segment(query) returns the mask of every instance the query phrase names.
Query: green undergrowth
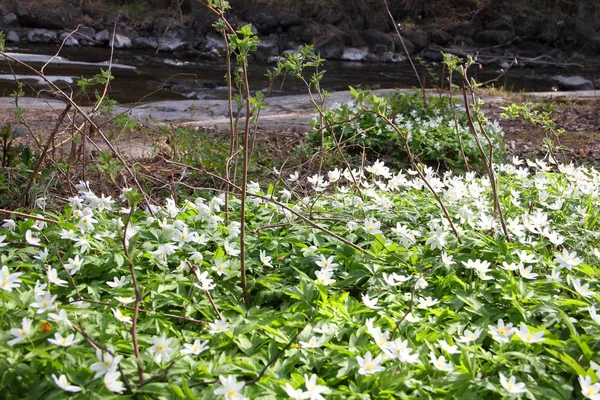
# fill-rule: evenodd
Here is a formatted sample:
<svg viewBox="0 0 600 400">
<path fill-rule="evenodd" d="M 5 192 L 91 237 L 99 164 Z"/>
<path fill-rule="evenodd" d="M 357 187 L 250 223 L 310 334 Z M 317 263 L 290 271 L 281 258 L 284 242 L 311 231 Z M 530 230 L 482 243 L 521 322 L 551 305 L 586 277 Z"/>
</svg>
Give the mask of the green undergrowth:
<svg viewBox="0 0 600 400">
<path fill-rule="evenodd" d="M 488 180 L 475 174 L 439 176 L 428 167 L 421 170 L 430 187 L 443 198 L 450 220 L 443 215 L 435 198 L 413 170 L 395 172 L 379 161 L 353 173 L 334 169 L 321 176 L 284 176 L 285 186 L 249 184 L 245 251 L 250 305 L 245 305 L 240 287 L 240 197 L 230 196 L 227 211 L 223 195 L 195 196 L 177 204 L 169 198 L 160 206 L 128 208 L 140 198 L 127 188 L 119 200 L 93 192 L 93 184 L 83 183 L 61 210 L 4 220 L 0 232 L 0 388 L 3 398 L 116 398 L 118 392 L 125 398 L 194 399 L 280 399 L 455 398 L 492 399 L 514 396 L 550 399 L 580 398 L 598 389 L 600 321 L 598 308 L 600 174 L 596 170 L 569 166 L 552 167 L 540 161 L 526 165 L 517 159 L 515 165 L 496 165 L 507 236 L 495 214 Z M 296 198 L 300 186 L 314 194 Z M 358 181 L 361 192 L 348 188 Z"/>
</svg>

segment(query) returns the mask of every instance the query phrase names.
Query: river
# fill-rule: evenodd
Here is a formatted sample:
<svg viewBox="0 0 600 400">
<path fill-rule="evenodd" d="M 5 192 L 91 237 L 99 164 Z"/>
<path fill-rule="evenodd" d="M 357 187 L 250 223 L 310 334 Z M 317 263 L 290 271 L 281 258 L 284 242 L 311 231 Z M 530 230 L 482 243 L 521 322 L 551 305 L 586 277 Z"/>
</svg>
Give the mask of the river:
<svg viewBox="0 0 600 400">
<path fill-rule="evenodd" d="M 130 104 L 140 101 L 147 102 L 177 99 L 226 99 L 227 93 L 224 78 L 226 71 L 225 62 L 176 58 L 173 54 L 128 49 L 124 50 L 115 50 L 113 62 L 127 67 L 113 68 L 114 80 L 110 86 L 109 97 L 122 104 Z M 409 88 L 419 85 L 408 61 L 397 63 L 374 63 L 326 61 L 323 67 L 326 72 L 321 86 L 328 91 L 347 90 L 348 86 L 379 89 L 394 88 Z M 91 64 L 106 61 L 110 58 L 110 49 L 97 47 L 64 48 L 60 54 L 65 59 L 47 66 L 43 72 L 63 89 L 69 91 L 78 89 L 76 83 L 82 76 L 88 78 L 99 72 L 100 68 L 108 66 Z M 556 69 L 552 68 L 531 68 L 518 66 L 512 68 L 495 84 L 513 91 L 550 91 L 554 89 L 551 77 L 557 74 L 572 75 L 593 74 L 593 71 Z M 25 80 L 25 93 L 31 97 L 41 90 L 42 95 L 48 91 L 46 85 L 25 69 L 1 60 L 0 65 L 0 96 L 9 96 L 17 87 L 12 72 Z M 264 75 L 266 71 L 273 68 L 273 64 L 251 62 L 249 70 L 251 88 L 258 91 L 267 90 L 268 82 Z M 275 96 L 305 93 L 305 89 L 299 81 L 289 77 L 283 82 L 277 82 L 270 95 Z M 58 49 L 54 46 L 22 47 L 9 48 L 8 51 L 31 54 L 54 55 Z M 485 66 L 481 69 L 473 69 L 472 73 L 477 80 L 486 81 L 495 77 L 501 72 L 500 67 Z M 424 67 L 418 66 L 421 76 L 425 78 L 425 86 L 432 87 L 436 81 Z M 441 76 L 441 65 L 429 64 L 434 74 Z M 35 61 L 30 64 L 39 69 L 45 61 Z M 93 93 L 88 92 L 89 98 L 93 99 Z"/>
</svg>

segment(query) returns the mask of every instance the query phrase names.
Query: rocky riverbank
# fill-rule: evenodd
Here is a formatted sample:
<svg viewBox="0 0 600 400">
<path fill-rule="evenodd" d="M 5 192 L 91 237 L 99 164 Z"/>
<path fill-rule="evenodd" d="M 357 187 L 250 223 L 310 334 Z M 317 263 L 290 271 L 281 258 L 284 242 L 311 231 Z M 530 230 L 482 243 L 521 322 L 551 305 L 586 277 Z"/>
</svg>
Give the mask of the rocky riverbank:
<svg viewBox="0 0 600 400">
<path fill-rule="evenodd" d="M 589 90 L 600 87 L 600 78 L 595 76 L 580 76 L 577 72 L 579 66 L 600 65 L 600 22 L 596 16 L 600 10 L 593 2 L 579 1 L 588 7 L 575 10 L 565 10 L 558 16 L 551 16 L 527 6 L 528 1 L 517 2 L 518 7 L 510 9 L 508 0 L 503 5 L 471 10 L 456 6 L 448 11 L 463 13 L 452 20 L 425 7 L 416 16 L 416 22 L 406 19 L 415 12 L 406 8 L 406 2 L 393 2 L 391 11 L 396 21 L 405 21 L 399 25 L 404 44 L 410 54 L 434 63 L 441 62 L 441 50 L 461 55 L 479 54 L 479 61 L 505 68 L 515 58 L 519 59 L 518 67 L 564 67 L 566 72 L 555 77 L 555 84 L 559 90 Z M 10 0 L 0 6 L 0 31 L 4 32 L 9 46 L 17 46 L 59 43 L 72 47 L 113 46 L 120 49 L 145 48 L 172 54 L 180 58 L 213 60 L 222 57 L 225 47 L 223 39 L 213 31 L 214 15 L 194 2 L 184 2 L 181 9 L 157 9 L 148 5 L 130 16 L 131 8 L 123 7 L 116 14 L 105 8 L 88 6 L 89 2 L 68 0 L 44 2 L 47 7 L 28 0 Z M 303 44 L 312 44 L 325 59 L 364 62 L 399 62 L 407 60 L 402 42 L 396 33 L 392 22 L 380 2 L 366 0 L 323 4 L 319 2 L 253 1 L 232 1 L 233 11 L 227 17 L 236 28 L 249 22 L 262 40 L 254 56 L 261 61 L 276 60 L 278 56 Z M 113 38 L 112 31 L 115 26 L 117 31 Z"/>
</svg>

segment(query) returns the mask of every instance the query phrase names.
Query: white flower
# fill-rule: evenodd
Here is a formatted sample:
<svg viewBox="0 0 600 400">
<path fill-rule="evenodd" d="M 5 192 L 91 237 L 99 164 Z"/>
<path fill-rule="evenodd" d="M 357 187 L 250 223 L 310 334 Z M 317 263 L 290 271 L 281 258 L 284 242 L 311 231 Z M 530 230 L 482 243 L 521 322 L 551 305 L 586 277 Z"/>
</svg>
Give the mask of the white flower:
<svg viewBox="0 0 600 400">
<path fill-rule="evenodd" d="M 440 302 L 438 301 L 440 300 L 434 299 L 433 300 L 431 296 L 429 296 L 425 298 L 419 297 L 418 300 L 417 308 L 424 309 L 430 308 Z"/>
<path fill-rule="evenodd" d="M 127 284 L 127 278 L 126 276 L 121 276 L 120 278 L 114 277 L 113 280 L 114 281 L 110 281 L 106 282 L 107 285 L 115 289 L 125 287 Z"/>
<path fill-rule="evenodd" d="M 96 354 L 98 361 L 91 365 L 90 368 L 91 371 L 95 371 L 96 373 L 93 379 L 96 379 L 109 372 L 116 370 L 120 361 L 122 360 L 123 356 L 114 356 L 108 352 L 97 349 Z"/>
<path fill-rule="evenodd" d="M 381 307 L 376 306 L 378 299 L 376 298 L 371 299 L 368 294 L 364 294 L 363 296 L 362 294 L 362 300 L 366 307 L 373 309 L 380 309 Z"/>
<path fill-rule="evenodd" d="M 124 383 L 118 380 L 121 376 L 118 371 L 110 371 L 105 374 L 103 381 L 106 387 L 111 392 L 120 394 L 124 392 L 126 388 L 125 389 Z"/>
<path fill-rule="evenodd" d="M 84 260 L 80 259 L 79 255 L 75 255 L 75 258 L 69 258 L 67 264 L 66 262 L 65 267 L 69 272 L 72 275 L 79 271 L 82 266 Z"/>
<path fill-rule="evenodd" d="M 406 362 L 412 364 L 417 363 L 419 358 L 419 353 L 411 354 L 414 350 L 408 346 L 408 341 L 406 340 L 396 339 L 395 341 L 386 343 L 384 347 L 380 347 L 387 355 L 402 362 Z"/>
<path fill-rule="evenodd" d="M 59 332 L 55 332 L 54 339 L 48 339 L 48 343 L 49 342 L 55 345 L 63 347 L 69 347 L 74 344 L 78 342 L 78 341 L 74 340 L 75 338 L 75 334 L 71 334 L 65 337 L 63 337 Z"/>
<path fill-rule="evenodd" d="M 223 319 L 218 319 L 220 320 L 217 320 L 213 323 L 208 323 L 209 327 L 210 328 L 209 333 L 213 334 L 226 332 L 229 330 L 230 326 L 229 322 Z"/>
<path fill-rule="evenodd" d="M 533 266 L 530 266 L 526 268 L 525 269 L 523 264 L 519 264 L 519 272 L 522 277 L 526 279 L 535 279 L 539 276 L 538 275 L 537 273 L 532 273 L 532 270 Z"/>
<path fill-rule="evenodd" d="M 327 286 L 333 283 L 335 283 L 335 279 L 332 278 L 333 274 L 333 270 L 328 270 L 323 269 L 315 271 L 316 281 L 316 282 L 321 284 L 325 286 Z"/>
<path fill-rule="evenodd" d="M 135 301 L 135 298 L 131 297 L 124 297 L 116 296 L 115 299 L 125 305 L 129 304 Z"/>
<path fill-rule="evenodd" d="M 42 240 L 35 236 L 34 237 L 34 233 L 30 230 L 27 230 L 25 236 L 26 242 L 30 244 L 35 246 L 40 244 L 41 241 Z"/>
<path fill-rule="evenodd" d="M 563 249 L 562 254 L 556 252 L 554 261 L 558 263 L 561 268 L 566 268 L 570 270 L 574 267 L 579 265 L 579 264 L 583 263 L 583 260 L 577 257 L 577 255 L 575 252 L 571 253 L 568 252 L 567 249 Z"/>
<path fill-rule="evenodd" d="M 4 228 L 10 231 L 14 231 L 16 229 L 17 225 L 15 221 L 11 219 L 4 219 L 3 221 L 2 228 Z"/>
<path fill-rule="evenodd" d="M 66 311 L 67 310 L 62 309 L 57 313 L 59 314 L 53 313 L 49 313 L 48 316 L 52 321 L 63 324 L 64 325 L 69 328 L 73 328 L 73 324 L 69 321 Z"/>
<path fill-rule="evenodd" d="M 367 351 L 364 358 L 357 355 L 356 359 L 360 367 L 358 373 L 362 375 L 368 375 L 373 374 L 384 371 L 386 369 L 380 365 L 382 361 L 382 356 L 380 355 L 373 359 L 370 351 Z"/>
<path fill-rule="evenodd" d="M 324 335 L 334 335 L 337 331 L 337 325 L 334 323 L 324 323 L 321 327 L 317 327 L 312 330 L 315 332 L 320 333 Z"/>
<path fill-rule="evenodd" d="M 374 235 L 382 233 L 380 229 L 381 224 L 380 223 L 380 222 L 374 219 L 367 218 L 364 222 L 364 228 L 365 232 Z"/>
<path fill-rule="evenodd" d="M 437 340 L 442 350 L 448 353 L 449 354 L 457 354 L 461 353 L 461 352 L 456 345 L 452 345 L 448 344 L 445 340 L 441 340 L 439 339 Z"/>
<path fill-rule="evenodd" d="M 224 249 L 227 254 L 233 257 L 237 256 L 240 254 L 240 250 L 236 248 L 236 243 L 229 243 L 229 241 L 225 240 L 223 244 Z"/>
<path fill-rule="evenodd" d="M 23 274 L 19 272 L 14 273 L 10 273 L 7 266 L 3 266 L 0 270 L 0 289 L 10 292 L 14 289 L 19 288 L 21 281 L 17 278 Z"/>
<path fill-rule="evenodd" d="M 517 252 L 517 255 L 522 263 L 526 264 L 529 263 L 537 263 L 537 258 L 535 254 L 529 254 L 524 250 Z"/>
<path fill-rule="evenodd" d="M 526 388 L 525 383 L 519 382 L 517 384 L 516 379 L 513 375 L 507 380 L 505 376 L 500 372 L 499 376 L 501 384 L 507 392 L 511 395 L 525 393 L 529 391 Z"/>
<path fill-rule="evenodd" d="M 485 280 L 490 280 L 494 278 L 486 274 L 490 271 L 490 267 L 491 265 L 489 261 L 483 260 L 478 259 L 474 261 L 473 260 L 469 260 L 463 263 L 465 267 L 471 269 L 475 269 L 476 272 L 480 279 Z"/>
<path fill-rule="evenodd" d="M 112 308 L 113 316 L 114 314 L 115 318 L 122 322 L 126 324 L 132 324 L 132 318 L 128 316 L 123 315 L 119 309 Z"/>
<path fill-rule="evenodd" d="M 76 386 L 70 384 L 65 375 L 61 375 L 57 379 L 56 375 L 52 374 L 52 378 L 57 386 L 61 389 L 68 392 L 79 392 L 82 390 L 80 387 Z"/>
<path fill-rule="evenodd" d="M 0 248 L 4 247 L 8 245 L 8 243 L 5 243 L 4 240 L 6 239 L 6 235 L 0 235 Z"/>
<path fill-rule="evenodd" d="M 307 398 L 305 397 L 305 393 L 303 390 L 299 389 L 295 389 L 288 383 L 286 383 L 284 387 L 284 391 L 285 390 L 287 395 L 292 399 L 297 400 L 301 400 Z"/>
<path fill-rule="evenodd" d="M 199 339 L 197 339 L 191 344 L 184 344 L 185 349 L 181 350 L 181 354 L 188 355 L 198 355 L 204 351 L 208 349 L 208 340 L 202 342 L 201 343 Z"/>
<path fill-rule="evenodd" d="M 12 346 L 23 341 L 26 337 L 30 335 L 32 323 L 33 321 L 25 317 L 24 317 L 21 324 L 21 328 L 14 328 L 10 329 L 10 334 L 15 337 L 15 338 L 8 341 L 8 345 Z"/>
<path fill-rule="evenodd" d="M 58 286 L 63 286 L 63 287 L 67 285 L 67 281 L 58 278 L 58 271 L 52 267 L 48 266 L 47 269 L 47 276 L 49 283 L 52 283 Z"/>
<path fill-rule="evenodd" d="M 162 333 L 161 337 L 153 336 L 152 339 L 154 344 L 146 351 L 154 355 L 155 361 L 159 364 L 170 361 L 170 356 L 175 350 L 169 347 L 174 338 L 166 338 L 166 334 Z"/>
<path fill-rule="evenodd" d="M 198 269 L 195 269 L 195 274 L 199 282 L 199 284 L 194 283 L 194 287 L 195 286 L 201 290 L 208 291 L 212 290 L 212 289 L 217 285 L 213 284 L 213 279 L 209 278 L 208 275 L 208 271 L 204 271 L 200 274 Z"/>
<path fill-rule="evenodd" d="M 316 336 L 312 336 L 307 342 L 303 341 L 299 341 L 300 346 L 303 348 L 316 348 L 321 347 L 324 343 L 326 338 L 322 336 L 318 338 Z"/>
<path fill-rule="evenodd" d="M 297 171 L 296 171 L 290 175 L 288 179 L 289 182 L 296 182 L 298 180 L 299 176 L 299 172 Z"/>
<path fill-rule="evenodd" d="M 526 324 L 521 323 L 519 330 L 515 332 L 523 342 L 528 343 L 535 343 L 542 342 L 546 339 L 543 338 L 545 331 L 541 331 L 534 333 L 536 334 L 531 333 L 529 328 Z"/>
<path fill-rule="evenodd" d="M 445 356 L 436 357 L 434 353 L 432 352 L 429 354 L 431 363 L 437 370 L 449 372 L 454 370 L 454 368 L 451 364 L 446 362 L 446 360 Z"/>
<path fill-rule="evenodd" d="M 36 313 L 40 314 L 46 311 L 54 310 L 55 306 L 55 301 L 58 295 L 51 296 L 51 292 L 45 292 L 43 297 L 39 296 L 34 296 L 35 302 L 29 306 L 38 309 Z"/>
<path fill-rule="evenodd" d="M 591 378 L 589 375 L 584 377 L 579 375 L 578 379 L 581 387 L 581 391 L 584 397 L 589 399 L 596 400 L 600 400 L 600 383 L 596 383 L 592 384 Z"/>
<path fill-rule="evenodd" d="M 264 250 L 260 250 L 260 256 L 259 256 L 261 263 L 265 266 L 272 267 L 271 260 L 272 262 L 272 258 L 271 256 L 267 256 L 265 251 Z"/>
<path fill-rule="evenodd" d="M 587 283 L 583 285 L 581 284 L 580 279 L 574 279 L 573 282 L 573 286 L 576 292 L 585 297 L 590 297 L 594 295 L 595 294 L 594 292 L 589 290 L 589 283 Z"/>
<path fill-rule="evenodd" d="M 214 390 L 213 394 L 224 396 L 225 400 L 245 400 L 246 398 L 240 392 L 244 387 L 246 382 L 237 382 L 236 377 L 231 375 L 226 378 L 219 374 L 219 380 L 222 386 Z"/>
<path fill-rule="evenodd" d="M 88 209 L 85 209 L 89 211 L 83 215 L 78 222 L 77 225 L 81 231 L 82 232 L 89 231 L 93 231 L 94 229 L 94 225 L 99 221 L 95 219 L 94 220 L 92 211 Z"/>
<path fill-rule="evenodd" d="M 479 328 L 474 331 L 466 330 L 463 332 L 463 336 L 455 340 L 458 342 L 465 343 L 473 342 L 477 340 L 480 336 L 482 332 L 482 328 Z"/>
<path fill-rule="evenodd" d="M 556 268 L 553 268 L 551 273 L 546 275 L 546 278 L 549 283 L 560 283 L 562 282 L 562 278 L 560 272 L 560 270 Z"/>
<path fill-rule="evenodd" d="M 443 231 L 439 231 L 441 232 L 434 232 L 432 236 L 426 240 L 426 245 L 430 245 L 431 250 L 439 249 L 443 249 L 446 245 L 446 237 L 448 236 L 449 232 Z"/>
<path fill-rule="evenodd" d="M 326 258 L 322 255 L 320 255 L 320 260 L 316 261 L 315 263 L 323 269 L 321 270 L 333 270 L 337 268 L 340 265 L 336 263 L 334 261 L 334 256 L 330 256 L 329 258 Z"/>
<path fill-rule="evenodd" d="M 489 330 L 492 337 L 494 339 L 500 343 L 509 343 L 511 336 L 515 333 L 516 329 L 514 328 L 512 323 L 505 325 L 503 319 L 499 319 L 497 323 L 497 327 L 492 325 L 488 325 Z"/>
<path fill-rule="evenodd" d="M 600 324 L 600 315 L 598 315 L 595 306 L 589 306 L 588 309 L 590 316 L 595 323 Z"/>
<path fill-rule="evenodd" d="M 221 275 L 226 274 L 229 266 L 229 261 L 224 260 L 220 259 L 215 259 L 213 265 L 210 269 L 216 272 L 218 276 L 223 276 Z"/>
<path fill-rule="evenodd" d="M 455 263 L 452 256 L 447 254 L 446 252 L 442 252 L 441 256 L 442 262 L 445 267 L 449 267 Z"/>
<path fill-rule="evenodd" d="M 329 392 L 329 388 L 325 386 L 317 384 L 317 375 L 314 374 L 309 378 L 307 374 L 304 374 L 305 382 L 306 389 L 307 389 L 305 394 L 304 399 L 315 400 L 325 400 L 321 394 L 325 394 Z"/>
</svg>

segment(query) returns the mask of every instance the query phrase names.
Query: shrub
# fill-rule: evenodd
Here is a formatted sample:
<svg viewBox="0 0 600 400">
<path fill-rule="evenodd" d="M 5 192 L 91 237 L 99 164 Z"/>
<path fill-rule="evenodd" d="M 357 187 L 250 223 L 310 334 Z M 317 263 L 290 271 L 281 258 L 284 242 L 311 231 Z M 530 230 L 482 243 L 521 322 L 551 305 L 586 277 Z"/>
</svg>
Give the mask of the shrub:
<svg viewBox="0 0 600 400">
<path fill-rule="evenodd" d="M 454 102 L 454 114 L 450 106 L 450 96 L 429 96 L 425 101 L 419 93 L 397 92 L 383 97 L 385 108 L 377 110 L 373 95 L 352 91 L 355 99 L 349 103 L 335 104 L 324 113 L 324 147 L 331 148 L 336 140 L 351 153 L 358 154 L 365 148 L 370 159 L 382 157 L 390 164 L 397 167 L 407 165 L 407 155 L 403 137 L 407 137 L 411 152 L 420 160 L 428 165 L 439 166 L 445 169 L 464 170 L 466 166 L 461 154 L 459 139 L 456 133 L 461 136 L 465 155 L 468 162 L 474 169 L 483 170 L 484 165 L 475 141 L 468 127 L 467 116 L 462 106 Z M 504 158 L 503 131 L 496 121 L 489 121 L 482 117 L 484 127 L 492 142 L 494 151 L 494 161 L 499 162 Z M 308 141 L 314 146 L 320 145 L 322 138 L 317 121 L 314 121 Z M 481 134 L 478 124 L 475 123 L 481 141 L 484 145 L 485 153 L 489 154 L 489 147 Z M 386 118 L 396 126 L 397 130 L 387 122 Z"/>
</svg>

